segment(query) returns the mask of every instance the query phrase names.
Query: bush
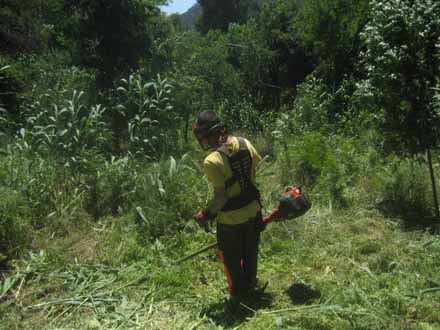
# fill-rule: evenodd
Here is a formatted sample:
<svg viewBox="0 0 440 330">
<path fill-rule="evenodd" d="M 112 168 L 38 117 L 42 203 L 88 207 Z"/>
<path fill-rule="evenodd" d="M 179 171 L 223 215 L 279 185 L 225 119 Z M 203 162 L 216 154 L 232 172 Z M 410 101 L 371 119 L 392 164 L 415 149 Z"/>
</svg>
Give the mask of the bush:
<svg viewBox="0 0 440 330">
<path fill-rule="evenodd" d="M 97 159 L 95 162 L 88 162 L 97 168 L 90 172 L 96 175 L 89 175 L 87 179 L 88 194 L 86 204 L 86 209 L 97 219 L 105 215 L 111 214 L 115 216 L 122 211 L 121 213 L 126 212 L 131 205 L 132 196 L 136 191 L 136 184 L 138 177 L 139 165 L 130 156 L 120 158 L 112 157 L 108 160 Z"/>
<path fill-rule="evenodd" d="M 7 133 L 10 129 L 9 125 L 12 118 L 17 115 L 19 104 L 19 98 L 18 94 L 22 87 L 19 81 L 15 77 L 10 74 L 10 65 L 4 65 L 3 60 L 0 56 L 0 122 L 1 126 L 0 135 Z"/>
<path fill-rule="evenodd" d="M 143 208 L 147 222 L 139 222 L 145 234 L 154 239 L 166 234 L 172 234 L 185 226 L 187 221 L 192 217 L 199 208 L 204 207 L 208 199 L 206 196 L 207 183 L 201 179 L 201 174 L 189 165 L 189 155 L 184 155 L 181 159 L 177 160 L 171 157 L 167 160 L 152 164 L 139 173 L 133 203 Z"/>
<path fill-rule="evenodd" d="M 307 80 L 298 86 L 298 93 L 293 106 L 293 111 L 291 111 L 291 122 L 294 127 L 295 133 L 301 132 L 306 130 L 311 131 L 327 132 L 333 130 L 333 127 L 329 127 L 329 112 L 332 99 L 332 95 L 328 92 L 326 87 L 321 80 L 312 77 Z"/>
<path fill-rule="evenodd" d="M 420 216 L 432 214 L 432 198 L 429 192 L 430 185 L 428 175 L 425 164 L 416 162 L 413 160 L 402 160 L 397 159 L 385 166 L 372 177 L 369 189 L 371 189 L 369 193 L 371 203 L 378 206 L 381 211 L 390 216 Z"/>
<path fill-rule="evenodd" d="M 435 96 L 440 72 L 440 58 L 438 54 L 438 36 L 440 32 L 440 7 L 436 1 L 426 0 L 371 0 L 372 15 L 362 34 L 365 45 L 362 57 L 362 61 L 368 82 L 371 87 L 370 92 L 376 96 L 378 107 L 383 108 L 384 113 L 381 128 L 384 134 L 384 149 L 389 153 L 394 153 L 404 155 L 418 155 L 425 152 L 429 148 L 437 147 L 440 135 L 440 117 L 435 108 L 432 101 Z"/>
<path fill-rule="evenodd" d="M 347 207 L 350 203 L 354 201 L 353 190 L 356 185 L 361 174 L 361 169 L 366 166 L 362 157 L 362 153 L 354 139 L 336 135 L 329 137 L 317 132 L 305 132 L 304 134 L 286 138 L 286 148 L 278 152 L 286 155 L 280 159 L 282 185 L 301 184 L 312 193 L 314 200 L 323 203 L 331 202 L 338 207 Z"/>
<path fill-rule="evenodd" d="M 17 58 L 4 57 L 0 56 L 0 67 L 3 65 L 9 66 L 7 73 L 10 83 L 17 98 L 15 110 L 17 120 L 19 120 L 19 106 L 24 99 L 29 105 L 37 101 L 42 102 L 42 95 L 46 101 L 42 106 L 50 106 L 54 103 L 60 103 L 60 101 L 70 96 L 73 90 L 78 90 L 85 91 L 88 97 L 85 101 L 89 105 L 94 97 L 92 85 L 95 76 L 91 72 L 69 65 L 70 61 L 69 57 L 65 54 L 61 53 L 48 53 L 40 56 L 31 55 L 21 56 Z"/>
<path fill-rule="evenodd" d="M 92 150 L 98 150 L 103 149 L 108 140 L 109 134 L 103 115 L 106 109 L 99 105 L 89 108 L 84 104 L 83 100 L 84 92 L 73 91 L 72 97 L 60 100 L 60 103 L 53 103 L 49 106 L 45 105 L 45 102 L 40 100 L 27 106 L 23 114 L 25 121 L 25 126 L 20 129 L 21 143 L 35 152 L 53 158 L 63 166 L 72 167 L 80 166 L 84 154 Z M 44 100 L 45 96 L 40 97 Z"/>
<path fill-rule="evenodd" d="M 18 257 L 23 248 L 25 248 L 29 246 L 31 242 L 31 228 L 26 218 L 29 214 L 26 201 L 18 192 L 8 189 L 4 187 L 0 187 L 0 268 L 4 268 L 8 260 Z"/>
<path fill-rule="evenodd" d="M 131 153 L 139 157 L 143 157 L 147 156 L 151 159 L 158 159 L 162 153 L 167 153 L 175 151 L 177 145 L 178 133 L 182 119 L 180 114 L 174 109 L 171 100 L 173 90 L 173 86 L 159 76 L 154 81 L 146 81 L 139 72 L 131 75 L 128 79 L 122 79 L 117 89 L 117 94 L 115 98 L 116 106 L 114 107 L 118 110 L 121 122 L 116 124 L 117 135 L 121 138 L 122 132 L 129 136 L 122 136 L 130 142 L 128 149 Z"/>
<path fill-rule="evenodd" d="M 218 112 L 230 130 L 238 131 L 249 134 L 255 135 L 260 134 L 268 130 L 268 129 L 276 116 L 275 113 L 267 112 L 263 112 L 257 109 L 253 103 L 247 100 L 243 100 L 236 103 L 227 100 L 220 105 Z"/>
</svg>

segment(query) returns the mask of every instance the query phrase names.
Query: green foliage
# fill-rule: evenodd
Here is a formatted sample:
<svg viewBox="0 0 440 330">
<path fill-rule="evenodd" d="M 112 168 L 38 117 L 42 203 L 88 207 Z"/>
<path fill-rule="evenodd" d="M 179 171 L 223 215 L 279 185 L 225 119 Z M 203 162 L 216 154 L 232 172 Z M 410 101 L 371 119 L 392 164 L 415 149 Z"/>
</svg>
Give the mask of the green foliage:
<svg viewBox="0 0 440 330">
<path fill-rule="evenodd" d="M 422 216 L 431 215 L 433 206 L 429 194 L 429 185 L 428 172 L 425 164 L 417 163 L 412 160 L 405 160 L 401 161 L 397 161 L 380 169 L 371 179 L 369 183 L 372 193 L 369 197 L 371 203 L 376 205 L 387 215 L 395 216 L 412 217 L 411 221 L 418 222 L 416 219 Z"/>
<path fill-rule="evenodd" d="M 432 329 L 439 321 L 438 240 L 424 231 L 405 232 L 387 217 L 420 220 L 433 212 L 427 193 L 428 172 L 420 164 L 382 155 L 383 137 L 380 128 L 387 128 L 386 137 L 404 132 L 398 139 L 406 139 L 411 119 L 420 132 L 428 117 L 430 146 L 435 146 L 440 99 L 438 88 L 438 19 L 440 6 L 427 0 L 407 1 L 373 1 L 375 10 L 361 40 L 358 36 L 370 12 L 367 1 L 268 1 L 248 20 L 248 1 L 234 2 L 244 7 L 227 13 L 219 11 L 201 24 L 221 24 L 220 29 L 203 34 L 181 31 L 157 10 L 160 0 L 100 1 L 31 1 L 38 14 L 31 18 L 26 4 L 9 2 L 0 11 L 3 25 L 29 28 L 29 37 L 53 52 L 39 55 L 0 56 L 0 106 L 9 112 L 0 114 L 0 124 L 11 127 L 0 147 L 0 267 L 14 270 L 0 275 L 0 328 L 144 328 L 345 329 Z M 228 323 L 222 312 L 224 276 L 213 251 L 178 267 L 172 262 L 215 239 L 197 228 L 192 216 L 206 205 L 212 194 L 199 162 L 204 155 L 189 138 L 191 115 L 208 108 L 219 112 L 233 133 L 248 137 L 262 154 L 271 153 L 257 173 L 264 199 L 265 213 L 275 204 L 283 186 L 301 183 L 313 202 L 313 209 L 301 219 L 268 226 L 261 239 L 260 277 L 272 280 L 268 291 L 277 298 L 265 306 L 247 306 L 258 312 Z M 293 281 L 297 288 L 312 287 L 319 295 L 305 297 L 306 306 L 290 306 L 301 301 L 284 293 Z M 359 79 L 358 52 L 363 46 L 368 79 Z M 427 146 L 422 138 L 411 150 L 412 138 L 402 145 L 412 152 Z M 42 246 L 48 251 L 24 256 L 26 250 L 40 251 Z M 226 2 L 210 2 L 213 7 L 226 7 Z M 101 91 L 91 88 L 96 76 Z M 413 111 L 418 104 L 428 111 Z M 14 93 L 12 103 L 4 93 Z M 185 137 L 185 156 L 180 146 Z"/>
<path fill-rule="evenodd" d="M 30 0 L 25 2 L 6 0 L 2 2 L 0 11 L 0 19 L 3 24 L 0 33 L 4 42 L 2 49 L 7 53 L 12 54 L 23 52 L 34 52 L 58 45 L 63 38 L 63 28 L 68 19 L 63 9 L 63 1 L 59 0 Z"/>
<path fill-rule="evenodd" d="M 309 1 L 305 1 L 299 17 L 294 24 L 297 35 L 301 46 L 306 49 L 308 53 L 318 60 L 317 75 L 323 78 L 327 85 L 339 84 L 345 75 L 352 75 L 354 71 L 360 49 L 362 45 L 359 36 L 362 29 L 367 22 L 369 13 L 369 1 L 365 0 L 350 1 L 338 0 L 340 1 L 328 0 L 313 0 Z"/>
<path fill-rule="evenodd" d="M 158 159 L 162 153 L 177 150 L 178 132 L 181 122 L 181 116 L 172 105 L 172 98 L 173 86 L 167 80 L 158 76 L 156 80 L 148 82 L 138 73 L 130 75 L 128 80 L 122 79 L 119 87 L 117 88 L 116 107 L 127 126 L 127 132 L 129 136 L 130 145 L 129 150 L 137 156 L 145 156 Z"/>
<path fill-rule="evenodd" d="M 288 155 L 288 164 L 282 165 L 291 167 L 286 171 L 288 180 L 284 184 L 294 184 L 298 183 L 303 185 L 313 193 L 313 197 L 316 202 L 331 202 L 337 207 L 346 207 L 354 202 L 354 196 L 352 196 L 353 188 L 356 184 L 363 166 L 362 162 L 362 158 L 354 156 L 358 153 L 358 148 L 353 140 L 338 136 L 334 136 L 330 139 L 323 135 L 316 132 L 309 132 L 302 135 L 298 135 L 295 139 L 290 138 L 287 151 Z"/>
<path fill-rule="evenodd" d="M 302 83 L 297 86 L 297 94 L 292 106 L 285 106 L 284 110 L 289 118 L 286 122 L 289 122 L 288 129 L 292 132 L 296 134 L 306 131 L 319 132 L 327 135 L 340 134 L 349 137 L 356 137 L 362 139 L 367 138 L 369 143 L 379 146 L 383 143 L 383 138 L 379 131 L 380 125 L 382 123 L 383 113 L 377 109 L 378 100 L 371 92 L 370 86 L 363 81 L 358 83 L 354 80 L 342 80 L 339 87 L 333 90 L 329 89 L 322 79 L 311 76 Z"/>
<path fill-rule="evenodd" d="M 230 47 L 229 54 L 229 61 L 233 64 L 235 69 L 240 73 L 243 87 L 248 95 L 253 97 L 246 97 L 260 108 L 266 107 L 270 107 L 270 103 L 274 101 L 278 95 L 279 89 L 273 76 L 274 66 L 277 65 L 277 52 L 270 47 L 270 42 L 265 34 L 261 30 L 259 23 L 254 20 L 250 20 L 245 24 L 241 25 L 237 24 L 231 24 L 227 35 Z"/>
<path fill-rule="evenodd" d="M 14 122 L 18 117 L 20 102 L 20 98 L 19 94 L 23 89 L 23 83 L 15 76 L 11 67 L 9 59 L 0 55 L 0 125 L 0 136 L 9 135 L 14 131 Z"/>
<path fill-rule="evenodd" d="M 222 104 L 226 102 L 235 104 L 243 98 L 246 88 L 242 82 L 239 73 L 229 61 L 230 53 L 230 48 L 228 39 L 224 34 L 218 31 L 210 31 L 205 37 L 195 32 L 189 32 L 177 37 L 175 41 L 176 45 L 171 55 L 172 60 L 174 64 L 169 73 L 170 80 L 176 87 L 176 107 L 186 114 L 186 121 L 190 120 L 188 115 L 208 109 L 217 109 Z"/>
<path fill-rule="evenodd" d="M 61 104 L 53 104 L 48 108 L 44 106 L 38 101 L 26 108 L 23 114 L 26 121 L 25 127 L 20 129 L 20 134 L 21 140 L 18 145 L 21 148 L 29 148 L 33 151 L 41 153 L 54 158 L 63 166 L 77 166 L 83 161 L 82 157 L 86 152 L 99 149 L 105 144 L 108 133 L 103 117 L 105 110 L 102 106 L 98 105 L 89 109 L 86 108 L 82 101 L 83 92 L 74 91 L 71 99 L 64 99 Z"/>
<path fill-rule="evenodd" d="M 270 112 L 260 112 L 251 101 L 244 100 L 236 103 L 230 102 L 227 100 L 219 106 L 218 112 L 226 124 L 231 134 L 246 134 L 257 135 L 260 133 L 269 133 L 270 131 L 271 121 L 275 118 L 275 114 Z"/>
<path fill-rule="evenodd" d="M 352 207 L 359 204 L 365 206 L 367 202 L 362 197 L 362 175 L 372 175 L 382 164 L 378 151 L 372 146 L 378 138 L 368 132 L 361 134 L 362 139 L 355 135 L 346 134 L 345 128 L 341 131 L 345 134 L 336 134 L 340 130 L 334 121 L 330 120 L 327 112 L 334 96 L 322 90 L 326 88 L 321 82 L 312 79 L 301 86 L 310 86 L 297 99 L 294 110 L 283 109 L 283 113 L 276 119 L 275 128 L 272 132 L 275 140 L 277 161 L 280 177 L 280 183 L 284 185 L 301 184 L 313 194 L 313 199 L 317 202 L 325 203 L 329 202 L 338 207 Z"/>
<path fill-rule="evenodd" d="M 29 211 L 28 219 L 33 226 L 40 228 L 51 225 L 53 229 L 57 228 L 60 223 L 69 221 L 79 214 L 81 210 L 84 192 L 81 188 L 80 184 L 75 178 L 79 175 L 68 168 L 61 167 L 51 158 L 46 159 L 37 154 L 34 154 L 25 149 L 21 151 L 15 148 L 9 148 L 4 155 L 1 165 L 0 181 L 3 186 L 17 194 L 19 199 L 26 201 L 25 209 Z"/>
<path fill-rule="evenodd" d="M 332 130 L 329 110 L 332 100 L 332 96 L 322 82 L 314 77 L 299 85 L 297 98 L 295 100 L 294 105 L 294 109 L 292 113 L 291 123 L 295 126 L 294 131 L 296 133 L 306 131 L 332 132 Z"/>
<path fill-rule="evenodd" d="M 136 164 L 133 159 L 127 156 L 120 158 L 113 157 L 109 160 L 103 161 L 96 163 L 95 176 L 88 177 L 88 184 L 90 193 L 87 202 L 87 207 L 97 220 L 104 215 L 109 214 L 115 215 L 128 211 L 132 203 L 130 203 L 137 189 L 138 171 L 139 164 Z"/>
<path fill-rule="evenodd" d="M 5 103 L 4 98 L 5 94 L 7 94 L 11 92 L 5 90 L 7 89 L 4 86 L 6 78 L 4 74 L 5 72 L 9 67 L 10 66 L 2 66 L 4 67 L 0 67 L 0 85 L 4 91 L 0 95 L 0 124 L 2 124 L 2 128 L 6 126 L 8 122 L 8 113 L 4 107 L 5 107 Z M 0 136 L 4 134 L 4 130 L 6 129 L 2 129 L 2 131 L 0 131 Z"/>
<path fill-rule="evenodd" d="M 263 39 L 274 56 L 273 60 L 264 64 L 271 74 L 266 79 L 268 91 L 274 94 L 272 104 L 268 108 L 272 108 L 274 102 L 278 107 L 280 102 L 290 102 L 295 88 L 297 84 L 302 82 L 313 70 L 316 65 L 310 56 L 306 56 L 304 47 L 299 44 L 299 38 L 298 33 L 295 29 L 295 25 L 299 18 L 300 9 L 302 6 L 302 1 L 292 0 L 287 1 L 281 0 L 264 2 L 260 13 L 255 18 L 258 28 L 251 39 Z"/>
<path fill-rule="evenodd" d="M 0 268 L 4 268 L 4 267 L 9 259 L 20 256 L 21 251 L 30 246 L 31 229 L 27 220 L 28 212 L 29 212 L 28 207 L 20 194 L 16 191 L 11 190 L 3 186 L 0 190 Z"/>
<path fill-rule="evenodd" d="M 367 26 L 363 35 L 367 48 L 363 55 L 363 59 L 373 92 L 380 100 L 379 107 L 384 109 L 384 118 L 382 126 L 385 137 L 385 149 L 389 152 L 408 153 L 412 154 L 425 151 L 429 147 L 436 145 L 438 139 L 439 115 L 434 111 L 433 102 L 434 92 L 440 72 L 440 60 L 438 47 L 440 31 L 440 7 L 438 3 L 426 0 L 412 1 L 373 1 L 372 19 Z"/>
<path fill-rule="evenodd" d="M 255 0 L 225 0 L 221 2 L 213 0 L 198 0 L 198 4 L 202 7 L 202 14 L 197 23 L 196 22 L 197 28 L 200 32 L 206 33 L 210 30 L 218 29 L 226 32 L 230 23 L 243 23 L 246 19 L 250 10 L 255 3 Z"/>
<path fill-rule="evenodd" d="M 87 95 L 83 96 L 82 101 L 88 105 L 95 95 L 91 92 L 91 87 L 94 77 L 90 72 L 76 67 L 71 67 L 66 64 L 70 59 L 66 54 L 59 52 L 39 56 L 33 55 L 24 55 L 15 59 L 10 57 L 0 57 L 0 66 L 4 63 L 8 67 L 4 81 L 8 87 L 4 92 L 4 98 L 1 97 L 8 113 L 9 129 L 10 133 L 14 133 L 25 125 L 26 118 L 26 107 L 37 102 L 43 107 L 51 107 L 55 104 L 60 104 L 67 98 L 71 97 L 73 90 L 85 91 Z"/>
<path fill-rule="evenodd" d="M 74 90 L 81 91 L 85 93 L 82 97 L 83 103 L 90 104 L 97 94 L 94 91 L 93 84 L 95 77 L 93 73 L 82 68 L 70 66 L 70 56 L 62 52 L 55 52 L 40 56 L 36 56 L 30 55 L 21 57 L 16 61 L 12 63 L 12 67 L 17 78 L 25 87 L 23 94 L 27 103 L 39 102 L 41 104 L 48 107 L 55 103 L 60 103 L 67 98 L 70 98 Z"/>
<path fill-rule="evenodd" d="M 148 32 L 149 22 L 153 17 L 159 14 L 156 1 L 131 0 L 127 1 L 111 1 L 103 2 L 95 1 L 70 1 L 69 4 L 78 18 L 77 31 L 73 31 L 73 37 L 77 45 L 74 58 L 77 63 L 97 70 L 97 88 L 106 89 L 111 88 L 116 80 L 128 74 L 130 70 L 139 68 L 139 60 L 149 52 L 152 41 Z"/>
<path fill-rule="evenodd" d="M 169 235 L 181 229 L 187 225 L 187 221 L 193 217 L 195 211 L 206 204 L 208 200 L 206 196 L 207 182 L 200 179 L 200 173 L 189 165 L 190 160 L 187 154 L 177 160 L 171 156 L 168 160 L 153 164 L 144 170 L 139 176 L 137 180 L 135 202 L 143 209 L 147 222 L 142 219 L 138 219 L 140 228 L 146 238 L 154 239 L 164 235 Z"/>
</svg>

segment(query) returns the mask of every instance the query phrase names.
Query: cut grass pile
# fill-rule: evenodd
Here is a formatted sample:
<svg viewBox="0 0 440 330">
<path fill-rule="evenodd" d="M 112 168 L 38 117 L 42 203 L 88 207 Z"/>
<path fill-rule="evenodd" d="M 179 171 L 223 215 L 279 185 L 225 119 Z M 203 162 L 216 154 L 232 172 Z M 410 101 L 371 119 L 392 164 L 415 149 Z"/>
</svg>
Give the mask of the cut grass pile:
<svg viewBox="0 0 440 330">
<path fill-rule="evenodd" d="M 271 225 L 262 235 L 259 277 L 270 282 L 267 292 L 259 302 L 244 302 L 234 319 L 223 313 L 223 300 L 226 293 L 224 275 L 214 250 L 176 266 L 173 261 L 211 242 L 213 238 L 189 225 L 179 234 L 151 243 L 132 239 L 140 234 L 128 225 L 124 230 L 108 228 L 97 234 L 97 241 L 90 243 L 90 235 L 84 234 L 84 241 L 96 248 L 94 259 L 84 262 L 72 244 L 46 243 L 44 252 L 33 254 L 16 264 L 15 271 L 4 274 L 0 287 L 0 329 L 237 329 L 315 329 L 440 329 L 440 239 L 426 231 L 405 231 L 398 222 L 364 210 L 335 213 L 328 209 L 315 208 L 304 217 L 295 221 Z"/>
</svg>

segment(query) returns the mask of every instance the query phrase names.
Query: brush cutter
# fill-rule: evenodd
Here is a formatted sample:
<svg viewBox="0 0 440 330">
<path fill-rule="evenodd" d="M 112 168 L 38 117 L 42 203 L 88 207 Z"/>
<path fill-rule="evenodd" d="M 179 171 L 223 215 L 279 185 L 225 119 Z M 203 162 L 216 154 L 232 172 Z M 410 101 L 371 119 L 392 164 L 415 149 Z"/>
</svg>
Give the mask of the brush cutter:
<svg viewBox="0 0 440 330">
<path fill-rule="evenodd" d="M 265 225 L 272 222 L 278 222 L 293 219 L 303 215 L 311 208 L 311 203 L 306 196 L 305 196 L 301 187 L 297 186 L 298 187 L 287 187 L 283 195 L 279 200 L 279 204 L 277 208 L 273 209 L 271 213 L 263 217 L 262 221 Z M 210 244 L 180 259 L 175 262 L 177 264 L 192 258 L 212 248 L 217 247 L 217 241 Z M 209 233 L 209 225 L 204 229 Z"/>
<path fill-rule="evenodd" d="M 304 194 L 301 186 L 295 187 L 287 187 L 283 195 L 279 200 L 278 208 L 273 209 L 271 213 L 263 218 L 263 222 L 268 223 L 273 222 L 277 222 L 296 218 L 305 214 L 311 207 L 311 203 L 308 199 Z"/>
</svg>

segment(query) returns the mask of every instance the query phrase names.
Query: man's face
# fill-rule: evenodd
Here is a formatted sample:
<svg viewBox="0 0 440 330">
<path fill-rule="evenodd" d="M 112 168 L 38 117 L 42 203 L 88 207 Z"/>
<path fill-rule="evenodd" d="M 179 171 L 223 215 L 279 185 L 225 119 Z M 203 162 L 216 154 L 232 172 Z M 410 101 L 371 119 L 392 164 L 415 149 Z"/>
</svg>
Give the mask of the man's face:
<svg viewBox="0 0 440 330">
<path fill-rule="evenodd" d="M 204 136 L 200 135 L 198 135 L 197 138 L 199 142 L 204 150 L 208 150 L 210 148 L 209 137 Z"/>
<path fill-rule="evenodd" d="M 197 124 L 193 124 L 193 128 L 192 126 L 193 132 L 194 134 L 199 143 L 204 150 L 208 150 L 209 148 L 209 137 L 204 134 L 203 130 L 198 127 Z"/>
</svg>

